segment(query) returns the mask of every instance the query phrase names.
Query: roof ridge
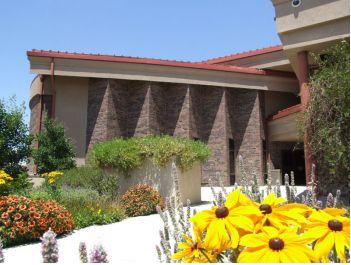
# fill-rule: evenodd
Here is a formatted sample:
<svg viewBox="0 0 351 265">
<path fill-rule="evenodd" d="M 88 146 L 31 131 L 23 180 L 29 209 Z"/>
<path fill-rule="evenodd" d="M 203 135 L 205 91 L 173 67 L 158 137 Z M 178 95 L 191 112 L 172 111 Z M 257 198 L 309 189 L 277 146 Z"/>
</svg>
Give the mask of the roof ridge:
<svg viewBox="0 0 351 265">
<path fill-rule="evenodd" d="M 150 57 L 130 56 L 126 55 L 110 54 L 93 53 L 77 52 L 64 51 L 54 50 L 37 49 L 33 49 L 29 52 L 38 52 L 45 53 L 45 52 L 62 54 L 73 55 L 80 55 L 99 56 L 114 57 L 118 58 L 135 59 L 146 59 L 163 61 L 170 62 L 193 63 L 203 63 L 200 61 L 190 61 L 180 60 L 170 59 L 154 58 Z"/>
<path fill-rule="evenodd" d="M 244 73 L 249 74 L 268 75 L 272 75 L 290 77 L 294 77 L 289 73 L 272 70 L 263 70 L 251 67 L 245 67 L 232 65 L 228 65 L 212 64 L 200 62 L 191 62 L 172 60 L 159 59 L 127 56 L 107 55 L 88 53 L 65 52 L 59 51 L 46 50 L 32 49 L 31 51 L 27 51 L 27 56 L 44 57 L 67 59 L 90 60 L 100 61 L 143 64 L 154 65 L 168 66 L 175 67 L 181 67 L 199 69 L 232 72 Z"/>
<path fill-rule="evenodd" d="M 274 45 L 272 46 L 271 46 L 260 48 L 254 50 L 250 50 L 232 54 L 219 57 L 211 58 L 207 60 L 201 61 L 202 63 L 215 64 L 219 63 L 233 60 L 238 59 L 255 56 L 258 55 L 273 52 L 278 51 L 283 49 L 283 45 Z"/>
</svg>

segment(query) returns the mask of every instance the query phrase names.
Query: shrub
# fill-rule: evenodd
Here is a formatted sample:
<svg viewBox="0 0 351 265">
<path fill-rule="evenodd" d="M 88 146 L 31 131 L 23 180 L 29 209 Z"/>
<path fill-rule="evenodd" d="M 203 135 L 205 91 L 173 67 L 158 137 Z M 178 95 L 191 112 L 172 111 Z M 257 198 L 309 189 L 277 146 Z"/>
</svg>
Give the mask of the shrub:
<svg viewBox="0 0 351 265">
<path fill-rule="evenodd" d="M 149 136 L 124 139 L 119 138 L 101 143 L 96 144 L 88 154 L 88 161 L 94 165 L 101 167 L 112 167 L 117 169 L 126 174 L 131 170 L 140 166 L 146 158 L 150 158 L 156 166 L 163 167 L 175 157 L 176 163 L 179 168 L 183 170 L 191 167 L 196 161 L 203 162 L 210 156 L 210 150 L 203 142 L 182 138 L 176 138 L 169 136 Z"/>
<path fill-rule="evenodd" d="M 97 191 L 98 195 L 102 195 L 107 196 L 112 199 L 116 199 L 118 192 L 119 187 L 118 176 L 104 172 L 102 169 L 96 167 L 88 166 L 84 166 L 76 168 L 65 171 L 63 176 L 57 181 L 57 185 L 64 187 L 66 186 L 74 188 L 80 188 L 91 189 Z"/>
<path fill-rule="evenodd" d="M 160 195 L 157 190 L 150 186 L 144 184 L 140 184 L 130 188 L 122 197 L 121 201 L 121 205 L 125 210 L 126 215 L 132 217 L 151 214 L 156 212 L 156 206 L 164 207 L 164 200 Z"/>
<path fill-rule="evenodd" d="M 35 137 L 38 142 L 40 148 L 33 150 L 33 155 L 34 161 L 38 168 L 38 173 L 43 173 L 58 170 L 63 170 L 73 168 L 75 165 L 74 157 L 75 159 L 75 154 L 73 150 L 73 147 L 68 137 L 66 137 L 64 127 L 59 123 L 48 118 L 45 118 L 44 123 L 44 130 Z"/>
<path fill-rule="evenodd" d="M 65 207 L 52 200 L 34 200 L 24 197 L 20 197 L 13 195 L 9 196 L 0 196 L 0 237 L 4 240 L 4 244 L 7 246 L 20 243 L 28 242 L 40 238 L 40 236 L 50 228 L 58 235 L 65 234 L 71 232 L 73 228 L 73 222 L 71 214 L 67 211 Z"/>
<path fill-rule="evenodd" d="M 33 138 L 28 133 L 28 127 L 23 121 L 23 117 L 25 108 L 16 106 L 16 102 L 13 98 L 7 103 L 0 99 L 0 169 L 5 171 L 5 172 L 15 179 L 9 184 L 0 188 L 0 195 L 10 194 L 11 190 L 22 188 L 26 188 L 30 186 L 24 169 L 21 165 L 22 162 L 27 162 L 31 149 L 30 145 Z"/>
<path fill-rule="evenodd" d="M 350 95 L 350 60 L 349 55 L 350 49 L 348 40 L 331 47 L 324 52 L 327 54 L 322 57 L 314 56 L 318 67 L 312 72 L 310 80 L 310 100 L 305 117 L 305 124 L 314 161 L 318 170 L 318 175 L 324 175 L 320 180 L 320 185 L 319 189 L 324 193 L 332 191 L 335 192 L 335 188 L 342 188 L 344 192 L 349 194 L 349 178 L 350 172 L 349 163 L 350 159 L 349 155 L 350 139 L 350 109 L 349 105 Z"/>
</svg>

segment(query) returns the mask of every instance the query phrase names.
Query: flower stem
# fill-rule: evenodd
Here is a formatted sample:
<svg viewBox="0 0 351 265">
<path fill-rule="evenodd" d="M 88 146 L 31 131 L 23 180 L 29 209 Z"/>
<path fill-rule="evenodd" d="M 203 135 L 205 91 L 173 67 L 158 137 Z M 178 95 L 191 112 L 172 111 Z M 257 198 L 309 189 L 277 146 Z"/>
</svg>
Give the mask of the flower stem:
<svg viewBox="0 0 351 265">
<path fill-rule="evenodd" d="M 199 249 L 204 256 L 205 256 L 209 263 L 212 263 L 208 256 L 206 254 L 203 249 L 199 248 Z"/>
</svg>

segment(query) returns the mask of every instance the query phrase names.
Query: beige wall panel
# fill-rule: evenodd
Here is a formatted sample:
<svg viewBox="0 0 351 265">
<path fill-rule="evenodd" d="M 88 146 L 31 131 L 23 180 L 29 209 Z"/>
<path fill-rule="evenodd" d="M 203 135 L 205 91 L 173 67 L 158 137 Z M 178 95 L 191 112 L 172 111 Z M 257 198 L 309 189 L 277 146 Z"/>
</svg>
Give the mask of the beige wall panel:
<svg viewBox="0 0 351 265">
<path fill-rule="evenodd" d="M 55 77 L 56 93 L 56 118 L 63 123 L 66 129 L 66 133 L 71 139 L 76 148 L 77 158 L 77 164 L 82 164 L 81 160 L 85 158 L 86 144 L 87 107 L 88 99 L 88 78 L 60 77 Z"/>
</svg>

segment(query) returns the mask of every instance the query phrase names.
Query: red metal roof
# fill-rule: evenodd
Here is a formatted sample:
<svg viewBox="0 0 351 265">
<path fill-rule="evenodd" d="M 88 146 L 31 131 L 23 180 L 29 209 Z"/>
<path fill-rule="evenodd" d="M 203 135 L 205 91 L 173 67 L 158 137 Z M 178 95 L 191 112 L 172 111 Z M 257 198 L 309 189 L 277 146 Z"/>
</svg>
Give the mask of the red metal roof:
<svg viewBox="0 0 351 265">
<path fill-rule="evenodd" d="M 270 121 L 275 120 L 280 118 L 285 117 L 294 113 L 300 112 L 302 110 L 302 106 L 301 104 L 297 104 L 297 105 L 292 106 L 285 109 L 279 111 L 275 114 L 269 117 L 268 120 Z"/>
<path fill-rule="evenodd" d="M 44 57 L 66 59 L 88 60 L 97 61 L 113 62 L 130 63 L 154 65 L 190 68 L 208 70 L 242 73 L 260 75 L 272 75 L 288 77 L 296 77 L 295 74 L 287 72 L 271 70 L 261 70 L 254 68 L 234 66 L 220 65 L 212 64 L 201 62 L 188 62 L 172 60 L 157 59 L 134 57 L 111 55 L 93 54 L 65 52 L 48 50 L 40 50 L 34 49 L 31 51 L 27 51 L 27 56 L 38 57 Z"/>
<path fill-rule="evenodd" d="M 272 46 L 264 48 L 248 51 L 225 56 L 216 58 L 208 59 L 210 60 L 203 61 L 203 63 L 214 64 L 216 64 L 234 60 L 239 59 L 255 56 L 268 53 L 279 51 L 284 49 L 282 45 L 275 45 L 277 46 Z"/>
</svg>

